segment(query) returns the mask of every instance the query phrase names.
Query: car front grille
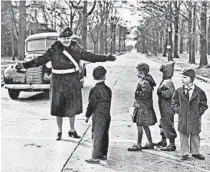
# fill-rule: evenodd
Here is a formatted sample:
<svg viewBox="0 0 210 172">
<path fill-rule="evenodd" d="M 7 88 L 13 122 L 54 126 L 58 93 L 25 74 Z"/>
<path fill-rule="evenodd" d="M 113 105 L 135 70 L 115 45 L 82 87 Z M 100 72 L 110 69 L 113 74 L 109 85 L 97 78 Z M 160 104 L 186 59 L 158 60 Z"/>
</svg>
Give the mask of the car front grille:
<svg viewBox="0 0 210 172">
<path fill-rule="evenodd" d="M 26 83 L 31 84 L 41 84 L 43 79 L 42 80 L 43 76 L 43 66 L 39 66 L 41 67 L 30 68 L 26 70 Z"/>
</svg>

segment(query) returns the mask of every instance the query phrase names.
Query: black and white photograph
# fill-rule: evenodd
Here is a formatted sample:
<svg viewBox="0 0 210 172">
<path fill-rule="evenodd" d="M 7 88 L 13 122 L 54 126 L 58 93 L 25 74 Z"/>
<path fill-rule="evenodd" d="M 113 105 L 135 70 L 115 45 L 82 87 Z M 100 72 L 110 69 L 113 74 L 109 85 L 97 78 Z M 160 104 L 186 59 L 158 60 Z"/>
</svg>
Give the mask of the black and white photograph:
<svg viewBox="0 0 210 172">
<path fill-rule="evenodd" d="M 210 172 L 210 0 L 1 0 L 1 116 L 1 172 L 7 172 Z"/>
</svg>

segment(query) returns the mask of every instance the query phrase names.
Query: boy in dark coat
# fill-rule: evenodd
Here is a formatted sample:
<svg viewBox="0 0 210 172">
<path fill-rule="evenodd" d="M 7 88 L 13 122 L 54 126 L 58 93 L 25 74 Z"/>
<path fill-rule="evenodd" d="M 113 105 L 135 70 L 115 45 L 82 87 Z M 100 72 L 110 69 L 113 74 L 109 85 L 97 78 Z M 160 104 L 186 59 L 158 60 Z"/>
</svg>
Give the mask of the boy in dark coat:
<svg viewBox="0 0 210 172">
<path fill-rule="evenodd" d="M 162 140 L 156 144 L 155 145 L 159 147 L 159 146 L 162 147 L 161 150 L 166 151 L 175 151 L 176 149 L 175 143 L 175 139 L 177 136 L 174 126 L 174 115 L 175 113 L 171 105 L 171 99 L 175 90 L 175 88 L 172 79 L 171 79 L 173 75 L 174 71 L 174 66 L 175 62 L 169 62 L 165 64 L 163 64 L 160 69 L 160 70 L 162 73 L 162 80 L 157 90 L 158 97 L 158 101 L 161 118 L 160 121 L 160 125 Z M 168 138 L 170 142 L 171 143 L 167 146 L 166 138 Z"/>
<path fill-rule="evenodd" d="M 204 113 L 208 107 L 207 104 L 207 99 L 205 94 L 204 91 L 193 83 L 194 81 L 195 75 L 196 75 L 194 70 L 190 68 L 187 68 L 183 70 L 183 74 L 182 79 L 183 86 L 182 87 L 176 90 L 172 98 L 172 105 L 175 111 L 179 116 L 178 121 L 178 131 L 180 132 L 181 156 L 181 160 L 187 160 L 188 158 L 188 152 L 192 153 L 192 157 L 202 160 L 206 159 L 205 158 L 202 154 L 201 155 L 199 150 L 200 144 L 200 139 L 199 134 L 201 131 L 201 117 Z"/>
<path fill-rule="evenodd" d="M 88 122 L 89 119 L 92 114 L 92 118 L 93 122 L 92 125 L 93 147 L 92 158 L 88 160 L 85 161 L 88 163 L 99 163 L 99 160 L 107 160 L 108 147 L 109 143 L 109 128 L 111 119 L 110 112 L 112 93 L 111 89 L 105 84 L 106 74 L 106 69 L 101 66 L 97 66 L 93 71 L 93 76 L 97 83 L 91 90 L 89 94 L 89 102 L 86 113 L 86 120 L 84 121 Z"/>
</svg>

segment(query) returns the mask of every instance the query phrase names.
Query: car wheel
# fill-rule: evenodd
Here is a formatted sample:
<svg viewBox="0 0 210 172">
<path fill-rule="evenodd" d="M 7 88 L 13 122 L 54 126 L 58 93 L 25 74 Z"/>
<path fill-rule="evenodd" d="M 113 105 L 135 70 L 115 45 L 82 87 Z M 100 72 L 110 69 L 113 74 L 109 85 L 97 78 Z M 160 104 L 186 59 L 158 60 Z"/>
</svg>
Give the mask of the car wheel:
<svg viewBox="0 0 210 172">
<path fill-rule="evenodd" d="M 19 90 L 8 89 L 8 91 L 10 98 L 14 100 L 17 99 L 18 99 L 20 92 Z"/>
</svg>

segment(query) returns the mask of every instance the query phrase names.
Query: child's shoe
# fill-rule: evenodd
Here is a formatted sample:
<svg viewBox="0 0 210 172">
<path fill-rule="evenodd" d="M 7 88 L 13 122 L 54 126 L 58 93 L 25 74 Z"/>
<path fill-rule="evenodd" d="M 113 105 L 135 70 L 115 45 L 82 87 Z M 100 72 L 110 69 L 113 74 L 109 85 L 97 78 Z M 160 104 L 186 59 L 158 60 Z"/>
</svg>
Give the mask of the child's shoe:
<svg viewBox="0 0 210 172">
<path fill-rule="evenodd" d="M 86 163 L 95 164 L 100 164 L 100 161 L 101 160 L 92 158 L 84 161 L 88 162 Z"/>
<path fill-rule="evenodd" d="M 172 144 L 169 145 L 165 147 L 160 149 L 160 150 L 165 151 L 175 151 L 176 150 L 176 146 L 174 145 L 170 145 Z"/>
<path fill-rule="evenodd" d="M 200 160 L 205 160 L 205 157 L 201 154 L 192 154 L 192 157 L 196 158 Z"/>
<path fill-rule="evenodd" d="M 181 158 L 181 160 L 187 160 L 188 159 L 188 155 L 182 155 Z"/>
<path fill-rule="evenodd" d="M 146 145 L 141 148 L 144 149 L 154 149 L 154 144 L 152 143 L 148 144 L 150 143 L 146 143 Z"/>
<path fill-rule="evenodd" d="M 62 133 L 60 132 L 57 133 L 57 138 L 56 139 L 57 141 L 61 140 Z"/>
<path fill-rule="evenodd" d="M 141 147 L 138 146 L 134 144 L 131 148 L 128 148 L 128 151 L 141 151 Z"/>
<path fill-rule="evenodd" d="M 159 147 L 166 147 L 167 145 L 167 144 L 166 140 L 161 140 L 160 142 L 156 143 L 154 143 L 154 146 Z"/>
</svg>

